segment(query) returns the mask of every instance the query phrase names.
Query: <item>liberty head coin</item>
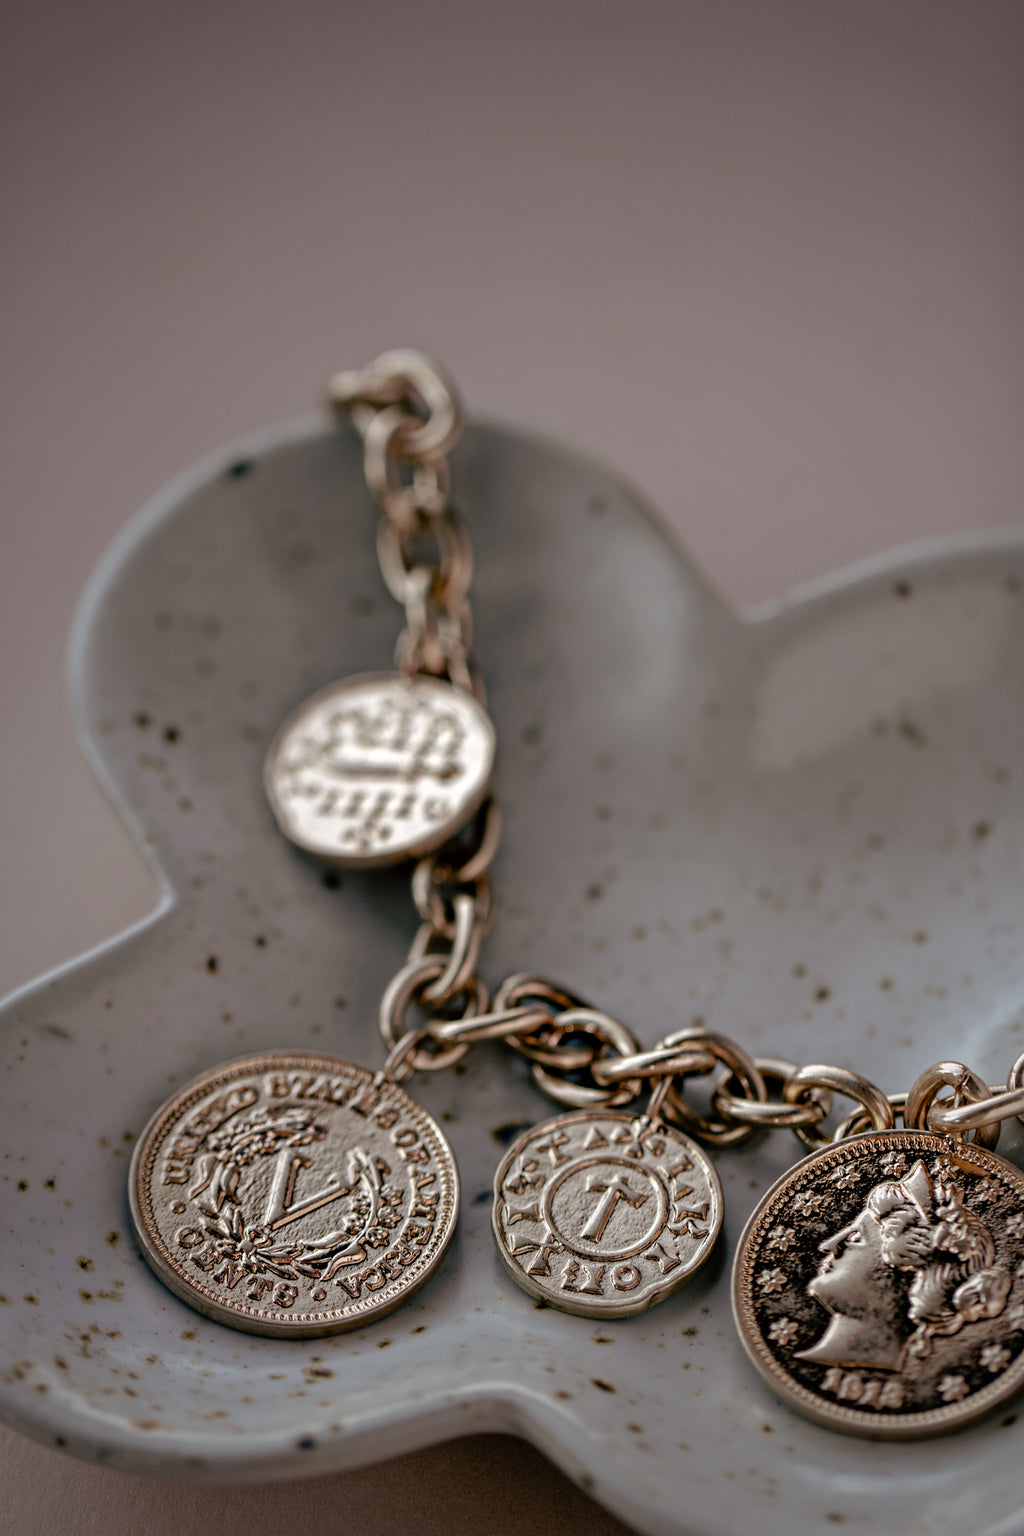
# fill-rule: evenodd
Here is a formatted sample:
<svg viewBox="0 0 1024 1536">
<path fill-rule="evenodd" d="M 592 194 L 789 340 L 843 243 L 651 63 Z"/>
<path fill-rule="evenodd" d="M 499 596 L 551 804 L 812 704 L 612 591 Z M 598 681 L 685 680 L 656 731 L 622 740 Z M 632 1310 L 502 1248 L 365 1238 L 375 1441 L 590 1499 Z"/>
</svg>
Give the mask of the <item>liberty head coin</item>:
<svg viewBox="0 0 1024 1536">
<path fill-rule="evenodd" d="M 769 1385 L 786 1403 L 827 1427 L 876 1438 L 906 1439 L 943 1433 L 972 1422 L 1016 1392 L 1024 1381 L 1024 1178 L 1016 1168 L 991 1152 L 929 1131 L 870 1132 L 827 1147 L 798 1164 L 769 1190 L 752 1215 L 740 1240 L 733 1276 L 733 1311 L 746 1352 Z"/>
</svg>

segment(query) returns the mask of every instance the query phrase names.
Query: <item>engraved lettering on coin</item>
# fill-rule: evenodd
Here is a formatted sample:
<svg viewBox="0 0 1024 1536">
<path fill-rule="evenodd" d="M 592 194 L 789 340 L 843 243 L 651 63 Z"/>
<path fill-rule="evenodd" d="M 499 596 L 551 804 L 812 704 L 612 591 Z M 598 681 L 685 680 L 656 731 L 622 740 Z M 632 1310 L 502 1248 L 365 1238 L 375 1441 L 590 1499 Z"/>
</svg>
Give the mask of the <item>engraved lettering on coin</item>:
<svg viewBox="0 0 1024 1536">
<path fill-rule="evenodd" d="M 756 1367 L 786 1402 L 830 1427 L 880 1438 L 911 1438 L 945 1432 L 973 1421 L 1017 1391 L 1024 1381 L 1024 1178 L 1014 1166 L 990 1152 L 928 1132 L 896 1131 L 861 1135 L 812 1155 L 779 1180 L 756 1208 L 741 1238 L 733 1276 L 733 1307 L 742 1340 Z"/>
<path fill-rule="evenodd" d="M 490 719 L 473 697 L 436 678 L 384 674 L 353 678 L 331 685 L 302 704 L 280 729 L 268 753 L 264 774 L 267 797 L 283 833 L 301 848 L 324 859 L 355 866 L 381 865 L 424 854 L 440 846 L 473 815 L 488 790 L 494 766 L 495 738 Z"/>
<path fill-rule="evenodd" d="M 425 1283 L 440 1262 L 453 1233 L 458 1211 L 458 1177 L 450 1148 L 432 1118 L 393 1083 L 376 1083 L 368 1071 L 336 1059 L 298 1053 L 255 1055 L 215 1069 L 179 1090 L 155 1115 L 134 1149 L 129 1187 L 132 1216 L 141 1250 L 161 1280 L 189 1305 L 220 1322 L 251 1332 L 287 1336 L 317 1335 L 359 1327 L 393 1310 Z"/>
<path fill-rule="evenodd" d="M 692 1277 L 710 1254 L 722 1222 L 722 1198 L 716 1172 L 704 1152 L 684 1134 L 664 1124 L 617 1111 L 585 1110 L 567 1114 L 530 1130 L 511 1146 L 496 1174 L 492 1226 L 502 1261 L 516 1282 L 534 1296 L 562 1310 L 586 1317 L 632 1316 L 658 1302 Z"/>
</svg>

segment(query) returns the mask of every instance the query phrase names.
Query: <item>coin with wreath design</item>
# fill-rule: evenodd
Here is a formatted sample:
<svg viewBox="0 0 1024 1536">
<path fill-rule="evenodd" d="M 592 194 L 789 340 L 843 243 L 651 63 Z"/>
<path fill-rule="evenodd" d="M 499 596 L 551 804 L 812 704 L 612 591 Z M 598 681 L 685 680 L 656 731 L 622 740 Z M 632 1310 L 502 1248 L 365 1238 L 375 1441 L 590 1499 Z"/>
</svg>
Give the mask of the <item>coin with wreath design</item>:
<svg viewBox="0 0 1024 1536">
<path fill-rule="evenodd" d="M 1014 1166 L 988 1151 L 927 1131 L 888 1131 L 854 1137 L 807 1157 L 776 1183 L 759 1204 L 740 1239 L 733 1277 L 733 1306 L 741 1338 L 755 1366 L 784 1401 L 826 1426 L 876 1438 L 908 1439 L 953 1430 L 985 1414 L 1024 1385 L 1024 1178 Z"/>
<path fill-rule="evenodd" d="M 434 1121 L 397 1086 L 338 1059 L 303 1053 L 273 1053 L 248 1057 L 206 1073 L 179 1091 L 154 1116 L 135 1148 L 129 1185 L 132 1216 L 141 1250 L 161 1280 L 190 1306 L 219 1321 L 250 1332 L 295 1337 L 342 1331 L 383 1317 L 417 1290 L 436 1269 L 453 1234 L 458 1210 L 458 1179 L 452 1152 Z"/>
</svg>

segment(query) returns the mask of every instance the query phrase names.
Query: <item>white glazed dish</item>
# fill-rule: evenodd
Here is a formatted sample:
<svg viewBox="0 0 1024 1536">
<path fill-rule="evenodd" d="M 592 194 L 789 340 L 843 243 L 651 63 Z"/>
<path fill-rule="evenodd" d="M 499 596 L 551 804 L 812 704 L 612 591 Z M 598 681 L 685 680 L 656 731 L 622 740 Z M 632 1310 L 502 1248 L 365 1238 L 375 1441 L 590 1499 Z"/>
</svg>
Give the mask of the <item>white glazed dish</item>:
<svg viewBox="0 0 1024 1536">
<path fill-rule="evenodd" d="M 410 940 L 414 922 L 401 870 L 325 877 L 283 843 L 261 793 L 262 755 L 284 715 L 321 684 L 387 664 L 398 622 L 376 572 L 372 524 L 355 445 L 316 424 L 268 432 L 185 475 L 129 527 L 93 580 L 75 631 L 72 691 L 80 733 L 95 769 L 162 883 L 162 906 L 146 924 L 12 997 L 0 1020 L 5 1073 L 5 1198 L 14 1226 L 0 1256 L 3 1415 L 26 1432 L 113 1467 L 195 1478 L 265 1479 L 340 1470 L 473 1430 L 508 1429 L 525 1435 L 624 1520 L 645 1531 L 732 1536 L 756 1515 L 759 1530 L 1006 1532 L 1024 1530 L 1018 1404 L 946 1442 L 863 1444 L 808 1424 L 778 1404 L 749 1368 L 731 1328 L 727 1264 L 756 1198 L 801 1152 L 782 1132 L 718 1159 L 726 1203 L 725 1232 L 709 1273 L 644 1317 L 603 1324 L 536 1308 L 502 1271 L 489 1234 L 490 1178 L 513 1129 L 552 1113 L 510 1054 L 492 1046 L 412 1090 L 451 1135 L 464 1184 L 461 1228 L 440 1272 L 405 1310 L 360 1333 L 303 1342 L 248 1338 L 193 1314 L 152 1277 L 131 1241 L 124 1186 L 131 1140 L 169 1090 L 211 1065 L 268 1046 L 316 1049 L 377 1066 L 376 1002 Z M 483 962 L 491 979 L 520 968 L 553 975 L 625 1020 L 645 1042 L 700 1017 L 761 1053 L 850 1065 L 890 1088 L 905 1088 L 927 1063 L 955 1056 L 995 1082 L 1024 1042 L 1020 898 L 1024 866 L 1024 535 L 1010 534 L 892 555 L 777 607 L 738 617 L 723 606 L 641 506 L 601 469 L 551 444 L 475 427 L 454 465 L 477 550 L 478 649 L 498 730 L 506 836 L 496 872 L 501 911 Z M 1001 1149 L 1018 1158 L 1016 1125 Z"/>
</svg>

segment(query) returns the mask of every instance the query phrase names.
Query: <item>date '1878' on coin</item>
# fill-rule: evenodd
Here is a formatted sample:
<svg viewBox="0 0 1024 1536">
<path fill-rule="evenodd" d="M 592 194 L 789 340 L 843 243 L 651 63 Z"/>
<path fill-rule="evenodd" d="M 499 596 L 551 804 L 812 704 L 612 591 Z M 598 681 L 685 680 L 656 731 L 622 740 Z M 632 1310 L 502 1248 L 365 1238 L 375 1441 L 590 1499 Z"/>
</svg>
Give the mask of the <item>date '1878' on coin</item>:
<svg viewBox="0 0 1024 1536">
<path fill-rule="evenodd" d="M 953 1430 L 980 1417 L 1024 1384 L 1024 1178 L 1014 1166 L 988 1151 L 925 1131 L 867 1133 L 829 1147 L 798 1164 L 769 1191 L 753 1214 L 740 1241 L 733 1278 L 733 1305 L 741 1338 L 756 1368 L 787 1403 L 829 1427 L 876 1438 L 913 1438 Z"/>
<path fill-rule="evenodd" d="M 185 1086 L 157 1112 L 139 1140 L 133 1156 L 129 1190 L 133 1221 L 142 1251 L 160 1279 L 189 1305 L 218 1321 L 254 1333 L 296 1337 L 338 1332 L 369 1323 L 393 1310 L 425 1283 L 439 1263 L 454 1231 L 458 1210 L 458 1177 L 451 1150 L 432 1118 L 392 1082 L 377 1083 L 367 1071 L 339 1060 L 299 1052 L 251 1056 L 213 1070 Z"/>
</svg>

